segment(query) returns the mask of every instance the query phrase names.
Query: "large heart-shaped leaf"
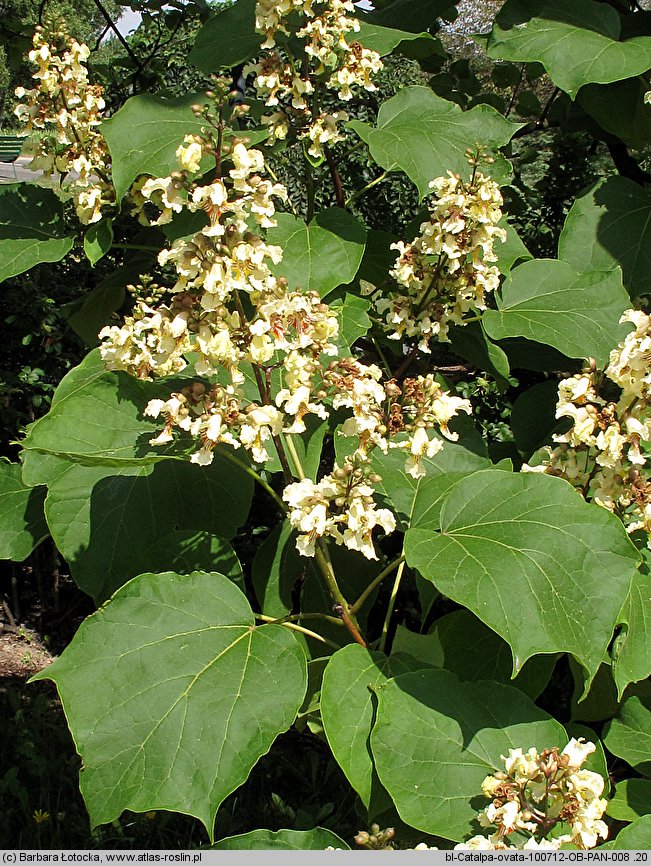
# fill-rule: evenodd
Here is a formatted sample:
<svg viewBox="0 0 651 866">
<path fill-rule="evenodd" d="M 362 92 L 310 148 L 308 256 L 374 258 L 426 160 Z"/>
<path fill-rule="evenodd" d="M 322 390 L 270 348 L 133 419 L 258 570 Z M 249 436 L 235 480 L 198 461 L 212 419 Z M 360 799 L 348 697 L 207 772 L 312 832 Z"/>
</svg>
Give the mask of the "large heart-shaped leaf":
<svg viewBox="0 0 651 866">
<path fill-rule="evenodd" d="M 577 98 L 578 103 L 605 131 L 617 136 L 633 149 L 643 149 L 651 138 L 651 114 L 644 99 L 647 86 L 643 78 L 639 77 L 615 82 L 608 85 L 587 85 L 582 88 Z"/>
<path fill-rule="evenodd" d="M 651 67 L 651 38 L 645 35 L 619 42 L 620 20 L 614 7 L 591 0 L 575 0 L 570 4 L 562 0 L 546 0 L 533 4 L 527 0 L 508 0 L 496 17 L 488 42 L 488 53 L 493 59 L 542 63 L 555 85 L 574 97 L 582 85 L 593 83 L 607 83 L 641 74 Z"/>
<path fill-rule="evenodd" d="M 52 191 L 30 184 L 0 185 L 0 282 L 28 270 L 41 262 L 55 262 L 61 260 L 73 246 L 75 236 L 64 227 L 62 205 Z"/>
<path fill-rule="evenodd" d="M 626 761 L 642 775 L 651 777 L 651 685 L 648 681 L 637 685 L 621 707 L 618 713 L 607 725 L 603 739 L 606 747 L 613 754 Z"/>
<path fill-rule="evenodd" d="M 562 726 L 533 704 L 531 700 L 516 688 L 488 681 L 463 683 L 448 671 L 432 669 L 403 674 L 375 688 L 378 699 L 377 718 L 371 736 L 371 748 L 380 780 L 389 792 L 402 819 L 410 826 L 449 839 L 460 841 L 480 832 L 475 816 L 489 802 L 481 795 L 481 784 L 486 775 L 504 767 L 500 755 L 508 755 L 509 748 L 546 748 L 565 745 L 567 738 Z"/>
<path fill-rule="evenodd" d="M 628 683 L 637 683 L 651 675 L 651 644 L 649 640 L 649 630 L 651 626 L 651 554 L 646 547 L 642 552 L 644 562 L 631 581 L 631 588 L 619 618 L 622 628 L 613 648 L 613 674 L 620 699 Z"/>
<path fill-rule="evenodd" d="M 138 812 L 161 809 L 191 814 L 203 822 L 212 841 L 215 815 L 222 801 L 245 780 L 257 760 L 268 751 L 276 736 L 292 725 L 306 689 L 306 660 L 292 633 L 281 626 L 256 627 L 254 616 L 244 595 L 223 574 L 197 573 L 184 577 L 167 573 L 141 575 L 122 587 L 108 604 L 86 620 L 60 658 L 34 678 L 55 681 L 82 763 L 80 783 L 93 826 L 113 821 L 126 809 Z"/>
<path fill-rule="evenodd" d="M 189 57 L 189 62 L 208 74 L 216 73 L 221 69 L 233 67 L 248 60 L 257 54 L 264 39 L 255 29 L 255 0 L 238 0 L 210 17 L 199 31 Z"/>
<path fill-rule="evenodd" d="M 587 669 L 589 681 L 600 665 L 640 558 L 617 518 L 595 505 L 586 504 L 566 481 L 537 474 L 515 474 L 487 469 L 468 476 L 452 487 L 442 506 L 438 534 L 429 529 L 416 528 L 408 531 L 405 540 L 406 560 L 443 593 L 468 608 L 511 645 L 516 673 L 528 658 L 537 653 L 570 652 Z"/>
<path fill-rule="evenodd" d="M 49 528 L 57 547 L 68 563 L 76 583 L 99 603 L 127 580 L 144 571 L 174 569 L 183 572 L 200 567 L 219 567 L 223 573 L 229 573 L 223 561 L 232 562 L 234 553 L 224 539 L 231 539 L 247 517 L 252 496 L 252 480 L 218 453 L 210 467 L 200 467 L 185 461 L 167 461 L 153 465 L 121 467 L 93 466 L 69 463 L 66 470 L 50 481 L 45 510 Z"/>
<path fill-rule="evenodd" d="M 101 124 L 101 131 L 108 144 L 112 161 L 112 176 L 118 202 L 122 199 L 135 179 L 142 174 L 158 177 L 167 176 L 179 166 L 175 154 L 185 135 L 199 133 L 205 122 L 193 114 L 190 106 L 198 100 L 195 95 L 174 99 L 167 99 L 149 94 L 140 94 L 130 98 L 112 117 Z"/>
<path fill-rule="evenodd" d="M 384 27 L 398 28 L 415 32 L 432 27 L 436 23 L 438 18 L 448 15 L 454 10 L 454 3 L 450 0 L 391 0 L 385 4 L 374 4 L 374 11 L 365 15 L 365 20 Z"/>
<path fill-rule="evenodd" d="M 548 259 L 526 261 L 510 273 L 497 299 L 498 309 L 485 311 L 482 321 L 487 334 L 496 340 L 514 337 L 524 337 L 553 347 L 570 357 L 595 358 L 599 367 L 607 363 L 610 352 L 632 327 L 618 324 L 622 312 L 630 306 L 629 298 L 621 283 L 621 273 L 617 270 L 605 273 L 597 272 L 580 273 L 566 262 Z"/>
<path fill-rule="evenodd" d="M 324 850 L 328 849 L 341 850 L 349 850 L 349 846 L 338 836 L 333 831 L 318 827 L 311 830 L 295 830 L 283 829 L 276 831 L 262 829 L 239 835 L 225 838 L 211 846 L 211 850 Z"/>
<path fill-rule="evenodd" d="M 0 559 L 8 559 L 16 561 L 23 561 L 48 534 L 43 508 L 45 489 L 28 487 L 23 483 L 21 476 L 22 466 L 0 461 Z"/>
<path fill-rule="evenodd" d="M 624 284 L 632 298 L 651 293 L 651 192 L 632 181 L 619 175 L 605 179 L 575 201 L 567 217 L 559 242 L 559 257 L 570 264 L 580 272 L 597 271 L 609 271 L 621 266 Z"/>
<path fill-rule="evenodd" d="M 332 207 L 321 212 L 308 224 L 290 214 L 282 213 L 276 214 L 277 226 L 267 232 L 268 243 L 281 246 L 284 258 L 275 268 L 275 273 L 288 279 L 290 288 L 316 291 L 322 296 L 338 286 L 350 283 L 358 271 L 364 251 L 366 232 L 364 226 L 351 215 L 342 209 Z"/>
<path fill-rule="evenodd" d="M 491 148 L 497 148 L 506 144 L 521 125 L 510 122 L 492 107 L 482 104 L 463 112 L 459 106 L 438 96 L 429 88 L 416 85 L 405 88 L 381 106 L 378 116 L 376 129 L 361 121 L 353 121 L 348 125 L 368 144 L 373 159 L 386 170 L 403 170 L 416 185 L 422 198 L 430 192 L 429 182 L 449 170 L 466 176 L 468 172 L 466 149 L 480 143 Z"/>
<path fill-rule="evenodd" d="M 354 643 L 336 652 L 331 658 L 324 672 L 321 693 L 321 712 L 325 733 L 335 758 L 366 808 L 370 809 L 372 800 L 381 795 L 378 789 L 379 782 L 375 773 L 369 745 L 369 737 L 375 718 L 375 703 L 372 690 L 389 678 L 421 666 L 416 662 L 412 665 L 399 659 L 386 657 L 383 652 L 372 652 Z"/>
</svg>

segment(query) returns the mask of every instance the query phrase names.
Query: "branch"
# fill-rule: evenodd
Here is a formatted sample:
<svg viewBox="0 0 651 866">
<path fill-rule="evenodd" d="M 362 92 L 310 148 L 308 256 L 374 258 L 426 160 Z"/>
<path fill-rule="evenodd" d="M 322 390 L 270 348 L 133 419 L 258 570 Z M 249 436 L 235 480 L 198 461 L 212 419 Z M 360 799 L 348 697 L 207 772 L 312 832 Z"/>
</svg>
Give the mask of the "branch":
<svg viewBox="0 0 651 866">
<path fill-rule="evenodd" d="M 109 28 L 113 31 L 117 38 L 137 67 L 135 78 L 141 70 L 141 64 L 124 37 L 120 32 L 110 15 L 103 5 L 101 0 L 92 0 L 105 19 Z"/>
<path fill-rule="evenodd" d="M 620 175 L 644 186 L 651 184 L 651 174 L 643 170 L 622 141 L 615 139 L 611 139 L 606 142 L 612 159 Z"/>
<path fill-rule="evenodd" d="M 346 207 L 346 202 L 343 190 L 341 178 L 338 169 L 337 164 L 328 146 L 324 144 L 324 152 L 327 164 L 332 178 L 337 204 L 340 208 L 345 209 Z"/>
</svg>

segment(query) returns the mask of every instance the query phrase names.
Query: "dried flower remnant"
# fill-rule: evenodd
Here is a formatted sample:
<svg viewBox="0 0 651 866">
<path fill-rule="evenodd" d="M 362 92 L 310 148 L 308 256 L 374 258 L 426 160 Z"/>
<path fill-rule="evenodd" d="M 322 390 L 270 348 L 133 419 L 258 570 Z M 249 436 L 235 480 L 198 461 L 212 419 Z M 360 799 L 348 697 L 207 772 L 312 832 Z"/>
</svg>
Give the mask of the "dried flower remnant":
<svg viewBox="0 0 651 866">
<path fill-rule="evenodd" d="M 25 131 L 42 130 L 47 134 L 34 140 L 35 154 L 27 168 L 42 171 L 45 177 L 62 177 L 66 179 L 65 188 L 72 196 L 79 220 L 85 225 L 100 221 L 103 207 L 115 204 L 115 193 L 110 178 L 110 157 L 105 140 L 98 130 L 105 105 L 101 86 L 89 84 L 85 63 L 90 53 L 89 48 L 69 36 L 60 22 L 50 33 L 38 26 L 33 37 L 33 47 L 27 58 L 38 67 L 33 75 L 36 85 L 33 89 L 18 87 L 15 92 L 20 101 L 14 113 L 25 126 Z"/>
<path fill-rule="evenodd" d="M 448 329 L 451 324 L 463 324 L 467 314 L 486 309 L 486 296 L 494 292 L 499 284 L 499 271 L 492 263 L 498 260 L 493 248 L 495 239 L 506 241 L 506 232 L 497 225 L 502 217 L 502 197 L 497 184 L 477 170 L 478 161 L 491 159 L 480 151 L 468 159 L 474 167 L 471 180 L 465 183 L 459 175 L 449 172 L 447 177 L 438 177 L 429 184 L 433 192 L 430 204 L 430 218 L 421 224 L 418 237 L 411 243 L 400 241 L 392 246 L 399 254 L 391 274 L 399 288 L 388 296 L 383 292 L 374 302 L 374 307 L 391 339 L 417 338 L 420 351 L 429 352 L 431 341 L 448 341 Z"/>
<path fill-rule="evenodd" d="M 630 322 L 636 326 L 610 355 L 610 360 L 603 374 L 592 369 L 560 382 L 556 418 L 571 418 L 572 426 L 567 432 L 553 437 L 557 447 L 546 446 L 535 455 L 535 464 L 523 466 L 523 470 L 541 472 L 565 478 L 587 498 L 616 514 L 622 519 L 629 533 L 639 530 L 647 532 L 651 547 L 651 482 L 643 446 L 651 441 L 651 317 L 640 311 L 628 310 L 622 316 L 621 322 Z M 621 389 L 617 400 L 608 400 L 600 395 L 613 385 Z"/>
</svg>

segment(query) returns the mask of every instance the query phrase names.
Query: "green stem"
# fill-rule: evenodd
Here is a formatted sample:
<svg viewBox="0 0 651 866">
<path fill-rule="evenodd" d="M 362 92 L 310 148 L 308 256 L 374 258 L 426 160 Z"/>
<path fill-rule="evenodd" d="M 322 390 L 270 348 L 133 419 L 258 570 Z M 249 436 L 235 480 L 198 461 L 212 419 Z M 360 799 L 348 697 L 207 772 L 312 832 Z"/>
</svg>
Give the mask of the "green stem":
<svg viewBox="0 0 651 866">
<path fill-rule="evenodd" d="M 344 204 L 347 208 L 355 201 L 387 178 L 390 173 L 387 169 L 378 177 L 371 181 L 358 191 L 350 195 Z"/>
<path fill-rule="evenodd" d="M 392 617 L 394 605 L 399 591 L 404 570 L 405 564 L 404 558 L 398 568 L 398 569 L 392 590 L 387 612 L 383 626 L 379 647 L 380 651 L 384 651 L 386 645 L 391 617 Z"/>
<path fill-rule="evenodd" d="M 372 342 L 378 354 L 381 363 L 389 379 L 392 379 L 393 377 L 390 366 L 379 344 L 376 339 L 372 336 Z"/>
<path fill-rule="evenodd" d="M 315 208 L 315 192 L 313 168 L 312 165 L 306 156 L 304 157 L 307 197 L 307 203 L 306 222 L 310 223 L 314 216 Z"/>
<path fill-rule="evenodd" d="M 304 480 L 306 476 L 302 466 L 301 461 L 295 446 L 291 433 L 286 433 L 284 436 L 284 442 L 288 452 L 294 464 L 295 470 L 300 480 Z"/>
<path fill-rule="evenodd" d="M 284 502 L 267 482 L 256 472 L 251 467 L 240 461 L 226 448 L 220 452 L 225 458 L 245 472 L 271 496 L 279 507 L 285 512 L 287 511 L 287 506 Z"/>
<path fill-rule="evenodd" d="M 368 598 L 380 583 L 394 570 L 404 563 L 405 558 L 403 554 L 387 566 L 369 585 L 359 597 L 355 603 L 348 608 L 350 613 L 355 614 L 359 611 Z"/>
<path fill-rule="evenodd" d="M 317 633 L 294 623 L 278 621 L 277 619 L 256 613 L 255 618 L 269 624 L 278 624 L 284 627 L 301 633 L 318 641 L 327 645 L 336 650 L 341 648 L 339 645 Z"/>
<path fill-rule="evenodd" d="M 326 621 L 339 627 L 344 627 L 344 624 L 340 618 L 317 612 L 313 612 L 311 613 L 305 613 L 291 614 L 277 619 L 277 623 L 294 622 L 298 622 L 302 620 L 317 619 Z"/>
</svg>

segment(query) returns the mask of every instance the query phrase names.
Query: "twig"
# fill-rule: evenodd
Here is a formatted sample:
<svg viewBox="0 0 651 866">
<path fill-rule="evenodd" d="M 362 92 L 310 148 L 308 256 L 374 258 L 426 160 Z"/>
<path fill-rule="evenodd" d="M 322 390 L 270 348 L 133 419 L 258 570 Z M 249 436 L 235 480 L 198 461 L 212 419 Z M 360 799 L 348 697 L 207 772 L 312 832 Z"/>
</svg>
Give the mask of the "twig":
<svg viewBox="0 0 651 866">
<path fill-rule="evenodd" d="M 324 145 L 324 152 L 326 160 L 331 176 L 333 183 L 337 205 L 343 209 L 347 208 L 346 201 L 343 190 L 341 178 L 336 162 L 332 153 L 327 145 Z"/>
<path fill-rule="evenodd" d="M 277 624 L 289 629 L 299 632 L 318 641 L 327 645 L 336 650 L 341 648 L 339 645 L 317 633 L 294 623 L 280 621 L 274 618 L 255 613 L 255 618 L 269 624 Z"/>
<path fill-rule="evenodd" d="M 403 563 L 405 558 L 403 554 L 387 566 L 369 585 L 359 597 L 355 603 L 349 607 L 349 611 L 354 614 L 358 612 L 372 593 L 389 574 Z"/>
<path fill-rule="evenodd" d="M 386 645 L 391 617 L 393 613 L 393 609 L 400 587 L 405 565 L 404 558 L 399 566 L 393 586 L 385 620 L 383 626 L 379 647 L 380 651 L 384 651 Z"/>
</svg>

